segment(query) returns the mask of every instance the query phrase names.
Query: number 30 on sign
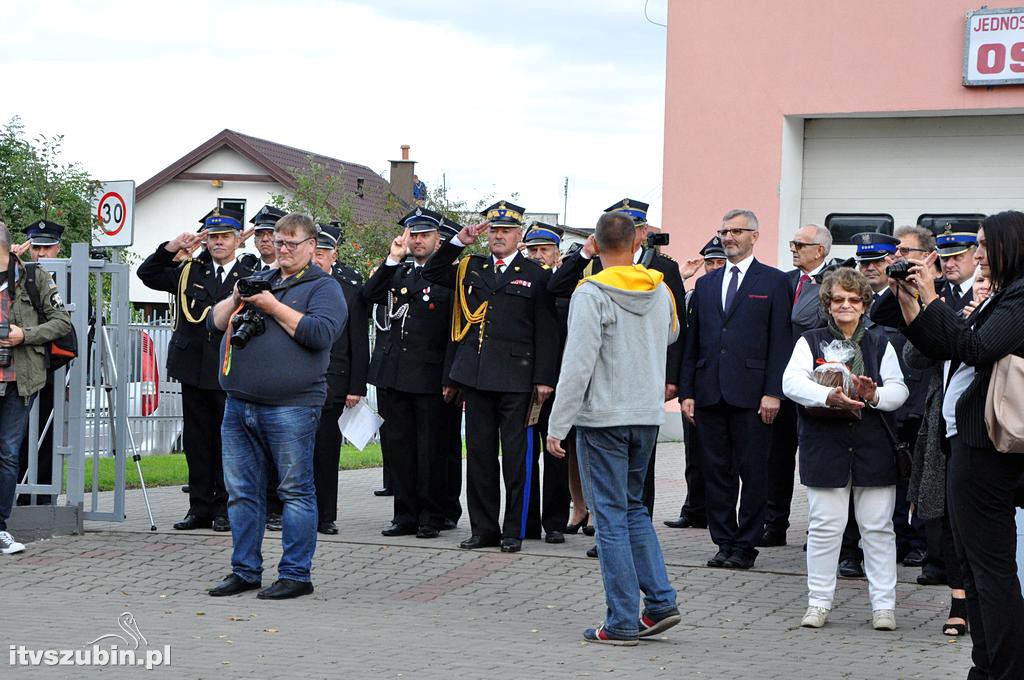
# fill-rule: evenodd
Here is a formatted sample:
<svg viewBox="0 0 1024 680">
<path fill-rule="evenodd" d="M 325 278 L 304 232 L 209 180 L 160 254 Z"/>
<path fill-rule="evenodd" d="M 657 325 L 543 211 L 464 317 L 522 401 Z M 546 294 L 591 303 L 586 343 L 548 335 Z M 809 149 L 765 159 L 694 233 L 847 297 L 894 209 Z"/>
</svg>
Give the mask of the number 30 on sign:
<svg viewBox="0 0 1024 680">
<path fill-rule="evenodd" d="M 104 182 L 94 198 L 93 211 L 98 228 L 94 232 L 91 245 L 99 247 L 116 247 L 130 246 L 133 242 L 133 221 L 135 188 L 133 180 Z"/>
<path fill-rule="evenodd" d="M 967 14 L 963 82 L 964 86 L 987 86 L 1017 84 L 1024 84 L 1024 8 L 1014 9 L 980 10 Z"/>
</svg>

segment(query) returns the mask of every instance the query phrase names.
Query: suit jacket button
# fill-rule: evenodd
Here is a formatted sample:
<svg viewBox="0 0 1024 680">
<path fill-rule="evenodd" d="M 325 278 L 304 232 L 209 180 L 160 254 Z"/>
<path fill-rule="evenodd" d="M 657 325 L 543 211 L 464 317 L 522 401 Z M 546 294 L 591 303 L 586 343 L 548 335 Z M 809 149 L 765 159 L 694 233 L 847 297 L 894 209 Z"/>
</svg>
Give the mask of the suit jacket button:
<svg viewBox="0 0 1024 680">
<path fill-rule="evenodd" d="M 726 349 L 724 348 L 722 348 L 720 353 L 722 354 L 726 354 Z"/>
<path fill-rule="evenodd" d="M 852 448 L 848 448 L 848 452 L 853 453 L 854 451 L 855 450 L 851 447 Z"/>
</svg>

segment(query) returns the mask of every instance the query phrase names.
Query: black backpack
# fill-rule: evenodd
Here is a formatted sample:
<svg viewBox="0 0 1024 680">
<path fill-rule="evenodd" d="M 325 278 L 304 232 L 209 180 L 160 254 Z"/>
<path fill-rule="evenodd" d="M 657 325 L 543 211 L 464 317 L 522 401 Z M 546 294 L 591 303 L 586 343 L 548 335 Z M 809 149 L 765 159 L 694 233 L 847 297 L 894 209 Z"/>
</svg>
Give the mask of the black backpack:
<svg viewBox="0 0 1024 680">
<path fill-rule="evenodd" d="M 76 332 L 73 325 L 69 333 L 50 342 L 46 353 L 49 371 L 55 371 L 69 364 L 77 357 L 78 347 L 78 341 Z M 25 281 L 26 289 L 33 306 L 42 320 L 43 318 L 43 309 L 40 296 L 40 292 L 36 283 L 36 275 L 37 263 L 25 263 L 26 275 Z"/>
</svg>

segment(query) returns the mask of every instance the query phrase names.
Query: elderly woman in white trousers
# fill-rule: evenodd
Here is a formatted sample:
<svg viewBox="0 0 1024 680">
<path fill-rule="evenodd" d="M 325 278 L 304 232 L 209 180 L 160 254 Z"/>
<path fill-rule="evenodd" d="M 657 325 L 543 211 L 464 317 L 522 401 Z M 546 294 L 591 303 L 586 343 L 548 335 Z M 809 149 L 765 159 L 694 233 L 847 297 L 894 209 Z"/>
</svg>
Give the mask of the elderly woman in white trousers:
<svg viewBox="0 0 1024 680">
<path fill-rule="evenodd" d="M 892 519 L 895 503 L 897 475 L 893 445 L 887 430 L 889 414 L 901 406 L 909 395 L 895 351 L 881 327 L 867 328 L 865 313 L 873 294 L 862 273 L 842 267 L 826 275 L 820 289 L 820 302 L 830 319 L 828 327 L 806 332 L 797 342 L 782 380 L 785 395 L 798 405 L 800 482 L 808 488 L 809 516 L 807 555 L 809 602 L 801 626 L 819 628 L 826 624 L 833 605 L 838 560 L 851 494 L 860 531 L 875 630 L 895 630 L 896 545 Z M 845 347 L 852 388 L 832 387 L 816 382 L 814 370 L 825 361 L 823 347 L 835 341 Z"/>
</svg>

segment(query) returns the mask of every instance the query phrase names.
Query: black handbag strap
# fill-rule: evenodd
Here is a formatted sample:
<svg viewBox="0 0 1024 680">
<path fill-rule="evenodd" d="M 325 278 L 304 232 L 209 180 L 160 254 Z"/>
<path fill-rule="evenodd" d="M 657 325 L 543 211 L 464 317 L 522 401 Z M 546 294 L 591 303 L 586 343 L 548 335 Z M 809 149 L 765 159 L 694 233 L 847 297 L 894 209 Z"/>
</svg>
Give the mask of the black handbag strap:
<svg viewBox="0 0 1024 680">
<path fill-rule="evenodd" d="M 900 442 L 898 438 L 881 411 L 872 408 L 871 410 L 877 414 L 894 448 L 898 446 Z"/>
</svg>

